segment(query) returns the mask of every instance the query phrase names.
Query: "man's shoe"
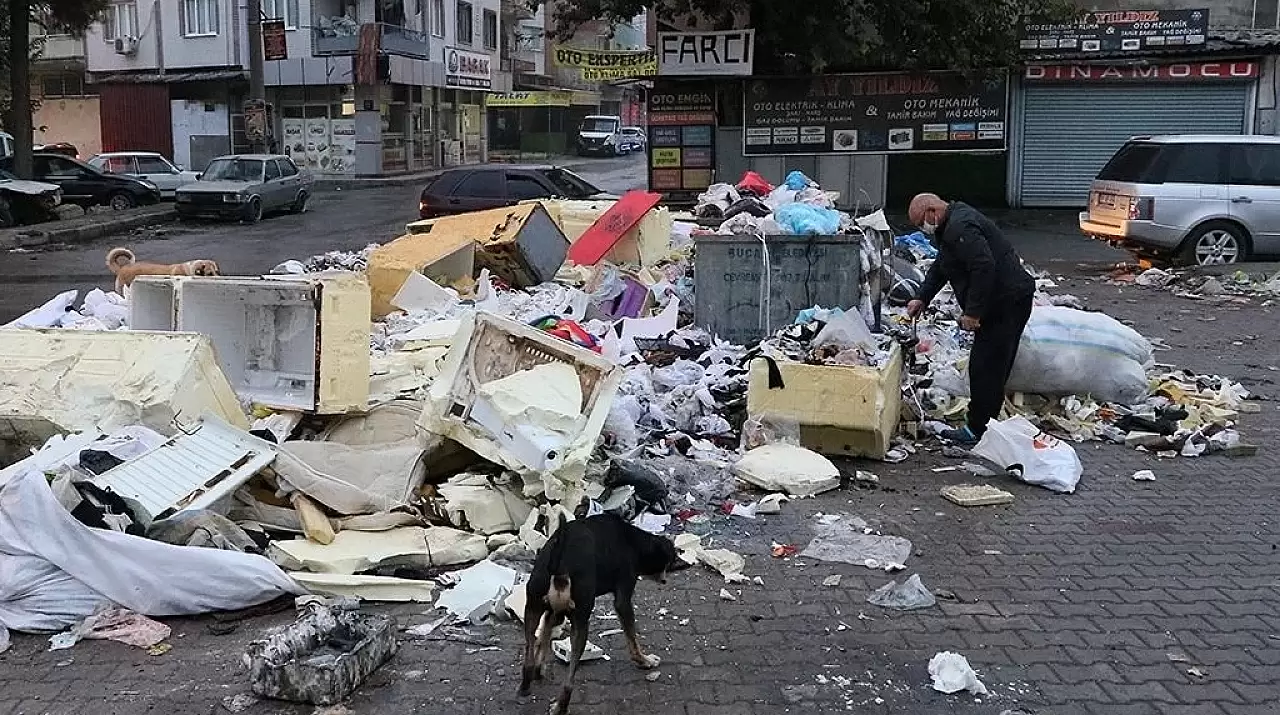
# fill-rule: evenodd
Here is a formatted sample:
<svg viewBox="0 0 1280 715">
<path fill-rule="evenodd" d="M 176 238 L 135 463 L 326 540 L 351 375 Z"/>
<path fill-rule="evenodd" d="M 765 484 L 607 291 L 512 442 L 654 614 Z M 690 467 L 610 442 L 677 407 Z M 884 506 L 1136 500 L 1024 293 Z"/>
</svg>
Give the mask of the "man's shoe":
<svg viewBox="0 0 1280 715">
<path fill-rule="evenodd" d="M 961 446 L 973 446 L 977 444 L 979 439 L 966 425 L 959 428 L 944 430 L 938 436 L 943 440 Z"/>
</svg>

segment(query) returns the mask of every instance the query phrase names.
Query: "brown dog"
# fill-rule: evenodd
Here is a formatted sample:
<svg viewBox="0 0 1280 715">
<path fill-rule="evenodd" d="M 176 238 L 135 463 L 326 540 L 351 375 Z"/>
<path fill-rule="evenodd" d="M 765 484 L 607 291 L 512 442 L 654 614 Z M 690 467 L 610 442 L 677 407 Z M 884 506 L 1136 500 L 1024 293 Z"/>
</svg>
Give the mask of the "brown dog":
<svg viewBox="0 0 1280 715">
<path fill-rule="evenodd" d="M 123 294 L 125 288 L 131 285 L 135 278 L 142 275 L 165 276 L 219 276 L 217 264 L 211 260 L 203 259 L 174 264 L 138 263 L 133 252 L 125 248 L 117 247 L 108 252 L 106 259 L 106 265 L 116 277 L 115 289 L 117 293 Z"/>
</svg>

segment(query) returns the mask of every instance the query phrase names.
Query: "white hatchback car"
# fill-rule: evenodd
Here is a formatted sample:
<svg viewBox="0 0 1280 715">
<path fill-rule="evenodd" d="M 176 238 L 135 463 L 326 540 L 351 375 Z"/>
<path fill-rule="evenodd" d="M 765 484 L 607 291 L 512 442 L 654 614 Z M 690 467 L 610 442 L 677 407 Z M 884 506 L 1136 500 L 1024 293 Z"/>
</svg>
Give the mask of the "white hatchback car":
<svg viewBox="0 0 1280 715">
<path fill-rule="evenodd" d="M 1229 264 L 1247 260 L 1254 255 L 1280 255 L 1280 137 L 1255 135 L 1174 135 L 1135 137 L 1124 144 L 1098 174 L 1090 189 L 1088 209 L 1079 215 L 1079 227 L 1084 234 L 1114 243 L 1138 255 L 1173 256 L 1189 264 Z"/>
<path fill-rule="evenodd" d="M 105 173 L 131 176 L 154 183 L 159 189 L 163 198 L 174 198 L 176 190 L 180 187 L 198 180 L 201 173 L 186 170 L 169 162 L 164 156 L 153 152 L 113 152 L 96 155 L 86 163 Z"/>
</svg>

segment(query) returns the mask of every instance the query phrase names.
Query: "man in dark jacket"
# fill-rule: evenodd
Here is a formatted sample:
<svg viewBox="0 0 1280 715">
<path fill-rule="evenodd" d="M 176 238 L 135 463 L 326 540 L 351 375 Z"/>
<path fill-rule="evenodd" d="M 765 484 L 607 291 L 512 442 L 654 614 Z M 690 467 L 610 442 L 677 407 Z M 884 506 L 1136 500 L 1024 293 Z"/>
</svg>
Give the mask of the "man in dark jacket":
<svg viewBox="0 0 1280 715">
<path fill-rule="evenodd" d="M 962 329 L 975 332 L 969 363 L 970 401 L 966 426 L 944 432 L 942 438 L 959 444 L 974 445 L 1003 407 L 1006 383 L 1011 373 L 1022 333 L 1030 317 L 1036 283 L 1022 266 L 1019 256 L 995 224 L 977 210 L 961 202 L 947 203 L 934 194 L 920 194 L 913 199 L 909 208 L 909 220 L 925 233 L 938 250 L 938 255 L 927 274 L 918 298 L 908 304 L 908 314 L 914 317 L 920 314 L 946 283 L 950 283 L 962 311 L 960 325 Z"/>
</svg>

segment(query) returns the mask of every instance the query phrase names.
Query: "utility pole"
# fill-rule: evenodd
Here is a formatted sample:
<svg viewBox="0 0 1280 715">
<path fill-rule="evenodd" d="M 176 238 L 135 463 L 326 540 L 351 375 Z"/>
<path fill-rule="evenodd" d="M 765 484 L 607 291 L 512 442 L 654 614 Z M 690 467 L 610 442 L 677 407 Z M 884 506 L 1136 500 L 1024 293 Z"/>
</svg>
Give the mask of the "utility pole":
<svg viewBox="0 0 1280 715">
<path fill-rule="evenodd" d="M 262 39 L 262 9 L 261 0 L 247 0 L 250 88 L 250 93 L 245 109 L 246 134 L 255 153 L 263 153 L 267 152 L 268 118 L 265 99 L 264 62 L 264 49 Z"/>
<path fill-rule="evenodd" d="M 7 10 L 10 35 L 9 45 L 10 55 L 10 107 L 7 130 L 14 136 L 14 174 L 23 179 L 33 179 L 33 164 L 32 151 L 33 137 L 29 65 L 30 51 L 30 4 L 25 0 L 11 0 Z"/>
</svg>

